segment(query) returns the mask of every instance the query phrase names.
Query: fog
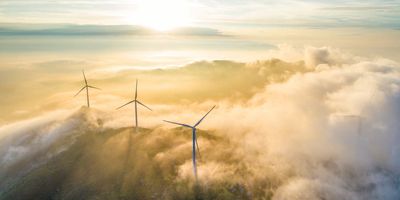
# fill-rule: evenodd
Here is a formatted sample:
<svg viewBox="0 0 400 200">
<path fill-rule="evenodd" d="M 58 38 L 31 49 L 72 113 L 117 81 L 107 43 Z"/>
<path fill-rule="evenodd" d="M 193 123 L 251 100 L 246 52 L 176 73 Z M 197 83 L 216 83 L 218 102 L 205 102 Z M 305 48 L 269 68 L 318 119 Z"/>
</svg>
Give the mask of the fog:
<svg viewBox="0 0 400 200">
<path fill-rule="evenodd" d="M 283 48 L 269 53 L 279 58 L 245 63 L 230 61 L 202 61 L 175 68 L 148 70 L 131 69 L 114 71 L 92 70 L 88 72 L 89 81 L 104 90 L 91 93 L 93 108 L 80 107 L 84 102 L 84 95 L 75 99 L 69 99 L 77 91 L 70 85 L 49 99 L 53 103 L 36 116 L 7 123 L 0 128 L 0 198 L 26 199 L 33 198 L 74 199 L 78 198 L 95 199 L 269 199 L 277 200 L 300 199 L 400 199 L 400 169 L 399 148 L 400 88 L 399 63 L 381 58 L 367 58 L 352 55 L 330 47 L 306 47 L 302 49 Z M 193 124 L 213 105 L 218 105 L 201 124 L 198 139 L 201 155 L 199 162 L 199 186 L 195 187 L 191 159 L 191 137 L 190 130 L 163 123 L 163 119 Z M 139 134 L 133 131 L 133 106 L 120 110 L 114 109 L 133 97 L 133 87 L 135 78 L 139 78 L 139 99 L 155 111 L 139 108 Z M 71 83 L 78 90 L 81 83 L 78 78 L 69 78 Z"/>
</svg>

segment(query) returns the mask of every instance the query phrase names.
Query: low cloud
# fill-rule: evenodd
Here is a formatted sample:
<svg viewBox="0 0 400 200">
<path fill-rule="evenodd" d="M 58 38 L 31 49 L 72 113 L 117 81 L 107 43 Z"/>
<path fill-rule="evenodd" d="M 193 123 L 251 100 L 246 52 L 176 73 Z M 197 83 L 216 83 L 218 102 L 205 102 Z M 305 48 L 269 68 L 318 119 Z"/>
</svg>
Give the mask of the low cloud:
<svg viewBox="0 0 400 200">
<path fill-rule="evenodd" d="M 48 167 L 68 178 L 63 182 L 46 179 L 51 184 L 45 188 L 24 187 L 23 193 L 51 191 L 56 188 L 60 188 L 55 195 L 71 199 L 76 195 L 110 197 L 121 195 L 135 199 L 157 198 L 166 199 L 186 199 L 194 196 L 191 157 L 191 136 L 189 130 L 162 123 L 162 118 L 190 124 L 196 122 L 214 103 L 218 106 L 201 124 L 198 136 L 201 154 L 199 161 L 199 178 L 201 187 L 197 194 L 207 199 L 272 199 L 276 200 L 297 199 L 399 199 L 400 149 L 396 147 L 400 140 L 398 119 L 400 114 L 400 67 L 398 63 L 384 59 L 370 59 L 353 56 L 328 47 L 307 47 L 301 51 L 304 59 L 294 62 L 288 62 L 276 59 L 251 63 L 237 63 L 229 61 L 199 62 L 180 68 L 167 70 L 135 71 L 134 76 L 154 80 L 177 80 L 182 87 L 197 91 L 197 96 L 189 92 L 182 96 L 187 96 L 185 101 L 171 100 L 158 93 L 165 103 L 150 100 L 151 92 L 145 92 L 150 82 L 140 82 L 139 97 L 151 102 L 154 112 L 140 111 L 140 123 L 143 128 L 139 134 L 132 133 L 133 116 L 132 109 L 116 111 L 111 108 L 114 103 L 107 103 L 113 95 L 104 98 L 97 96 L 100 109 L 72 111 L 57 118 L 42 117 L 46 127 L 57 127 L 52 131 L 33 121 L 26 121 L 28 125 L 20 126 L 19 122 L 0 129 L 2 148 L 0 157 L 4 158 L 12 152 L 21 152 L 20 156 L 8 157 L 7 166 L 23 161 L 35 163 L 29 155 L 46 155 L 46 148 L 52 144 L 67 144 L 62 153 L 47 159 Z M 8 176 L 7 182 L 13 179 L 26 181 L 38 176 L 45 177 L 39 164 L 22 178 Z M 33 132 L 53 139 L 45 140 L 35 135 L 23 142 L 18 139 Z M 44 141 L 38 151 L 17 151 L 15 147 L 37 149 L 37 143 L 32 141 Z M 107 83 L 119 77 L 131 79 L 126 71 L 109 77 Z M 177 95 L 184 91 L 174 83 L 163 88 L 178 88 L 169 95 Z M 62 160 L 67 160 L 77 154 L 75 164 L 60 165 Z M 78 139 L 71 143 L 65 142 L 66 135 L 75 135 Z M 17 190 L 10 190 L 7 195 L 17 195 Z M 243 94 L 241 101 L 232 100 Z M 11 168 L 3 167 L 2 174 Z M 238 95 L 234 95 L 230 88 L 234 88 Z M 12 127 L 23 127 L 17 132 Z M 95 191 L 107 191 L 102 195 Z M 126 98 L 112 97 L 121 101 Z M 208 92 L 210 97 L 201 97 Z"/>
<path fill-rule="evenodd" d="M 82 25 L 60 24 L 39 25 L 33 24 L 0 24 L 0 36 L 136 36 L 157 35 L 161 35 L 165 34 L 179 36 L 217 36 L 221 37 L 226 36 L 216 29 L 199 27 L 187 27 L 181 28 L 165 33 L 158 32 L 141 26 L 133 25 Z"/>
</svg>

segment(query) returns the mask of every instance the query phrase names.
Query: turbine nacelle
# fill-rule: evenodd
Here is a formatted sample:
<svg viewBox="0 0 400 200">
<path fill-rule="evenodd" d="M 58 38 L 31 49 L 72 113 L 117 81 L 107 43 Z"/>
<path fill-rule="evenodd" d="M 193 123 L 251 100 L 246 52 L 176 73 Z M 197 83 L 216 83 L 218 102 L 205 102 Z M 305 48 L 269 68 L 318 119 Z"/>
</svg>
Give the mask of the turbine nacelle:
<svg viewBox="0 0 400 200">
<path fill-rule="evenodd" d="M 87 106 L 90 107 L 89 94 L 89 88 L 100 90 L 102 89 L 89 85 L 88 86 L 88 82 L 85 75 L 84 70 L 82 70 L 83 75 L 85 84 L 74 96 L 75 97 L 81 93 L 85 88 L 86 90 L 87 102 Z"/>
<path fill-rule="evenodd" d="M 196 128 L 204 119 L 216 106 L 214 105 L 199 121 L 192 126 L 187 124 L 180 123 L 166 120 L 162 120 L 168 123 L 170 123 L 186 127 L 194 129 L 196 129 Z"/>
<path fill-rule="evenodd" d="M 115 109 L 117 109 L 117 110 L 132 103 L 136 104 L 135 105 L 135 131 L 138 132 L 138 123 L 137 108 L 137 104 L 138 104 L 150 110 L 151 111 L 153 110 L 141 102 L 137 99 L 138 94 L 137 91 L 138 85 L 138 81 L 136 78 L 136 82 L 135 93 L 134 100 L 132 100 L 121 106 Z"/>
<path fill-rule="evenodd" d="M 148 109 L 148 110 L 153 111 L 153 110 L 144 104 L 137 100 L 134 100 L 130 101 L 123 105 L 115 109 L 117 110 L 128 105 L 132 103 L 136 103 L 135 102 Z"/>
<path fill-rule="evenodd" d="M 89 88 L 100 90 L 102 89 L 93 86 L 87 85 L 88 86 L 84 86 L 73 96 L 75 97 L 80 94 L 80 91 L 81 93 L 84 89 Z"/>
<path fill-rule="evenodd" d="M 187 124 L 181 123 L 166 120 L 162 120 L 168 123 L 169 123 L 192 129 L 193 147 L 192 153 L 193 159 L 193 166 L 194 174 L 197 182 L 197 172 L 196 157 L 196 153 L 195 151 L 196 147 L 200 158 L 201 158 L 200 153 L 199 147 L 196 134 L 197 128 L 196 128 L 205 118 L 215 107 L 214 105 L 197 123 L 193 126 Z"/>
</svg>

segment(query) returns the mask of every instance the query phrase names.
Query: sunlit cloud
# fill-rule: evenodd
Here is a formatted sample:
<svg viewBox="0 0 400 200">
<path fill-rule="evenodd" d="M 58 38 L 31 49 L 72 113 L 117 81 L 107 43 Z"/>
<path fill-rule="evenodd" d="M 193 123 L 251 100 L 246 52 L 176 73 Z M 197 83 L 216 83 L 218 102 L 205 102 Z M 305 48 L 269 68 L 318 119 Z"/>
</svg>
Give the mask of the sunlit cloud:
<svg viewBox="0 0 400 200">
<path fill-rule="evenodd" d="M 12 186 L 23 187 L 25 193 L 35 192 L 48 195 L 45 190 L 59 188 L 61 196 L 74 195 L 103 197 L 109 193 L 94 192 L 99 190 L 126 196 L 134 196 L 140 192 L 142 197 L 174 197 L 191 198 L 194 181 L 191 162 L 191 138 L 187 130 L 164 124 L 161 119 L 174 119 L 190 123 L 194 121 L 212 105 L 217 104 L 216 108 L 201 125 L 198 137 L 202 156 L 199 162 L 199 184 L 205 194 L 219 194 L 218 199 L 231 199 L 235 197 L 282 200 L 295 198 L 308 199 L 399 199 L 398 185 L 400 161 L 398 157 L 399 130 L 400 64 L 389 60 L 354 56 L 331 47 L 306 47 L 300 50 L 283 44 L 280 49 L 270 53 L 280 56 L 297 57 L 298 61 L 286 62 L 275 58 L 251 63 L 241 63 L 230 61 L 197 62 L 179 68 L 158 70 L 134 70 L 120 71 L 112 74 L 92 71 L 87 73 L 91 83 L 106 86 L 107 93 L 92 93 L 94 109 L 79 108 L 85 98 L 68 100 L 76 88 L 59 88 L 57 95 L 52 96 L 56 107 L 38 116 L 0 126 L 0 168 L 6 184 L 1 189 L 8 192 L 2 194 L 12 197 L 20 195 Z M 115 106 L 131 97 L 135 80 L 138 76 L 140 80 L 139 95 L 153 106 L 154 112 L 140 112 L 142 128 L 140 133 L 132 134 L 133 109 L 115 110 Z M 51 183 L 46 187 L 36 187 L 27 181 L 40 178 Z M 54 171 L 69 178 L 63 181 L 44 175 Z M 344 118 L 344 114 L 361 115 L 363 122 L 360 126 L 356 120 Z M 77 77 L 65 81 L 77 87 L 81 84 Z M 78 188 L 84 187 L 93 191 L 83 193 Z M 67 162 L 70 157 L 75 158 L 73 163 Z M 83 180 L 81 173 L 87 174 Z M 123 170 L 128 165 L 130 170 Z M 179 97 L 172 101 L 167 99 Z"/>
</svg>

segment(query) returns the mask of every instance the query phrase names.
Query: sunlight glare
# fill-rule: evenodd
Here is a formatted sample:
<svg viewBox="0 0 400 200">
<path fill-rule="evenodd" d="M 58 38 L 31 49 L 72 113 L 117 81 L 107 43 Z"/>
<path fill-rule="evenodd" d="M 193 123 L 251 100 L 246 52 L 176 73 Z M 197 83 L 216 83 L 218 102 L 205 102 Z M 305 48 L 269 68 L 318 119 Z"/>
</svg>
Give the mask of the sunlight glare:
<svg viewBox="0 0 400 200">
<path fill-rule="evenodd" d="M 131 22 L 131 23 L 151 28 L 160 31 L 167 31 L 177 27 L 188 26 L 190 25 L 190 20 L 189 7 L 187 3 L 183 0 L 170 0 L 166 1 L 162 0 L 148 0 L 139 2 L 138 9 L 129 17 Z"/>
</svg>

